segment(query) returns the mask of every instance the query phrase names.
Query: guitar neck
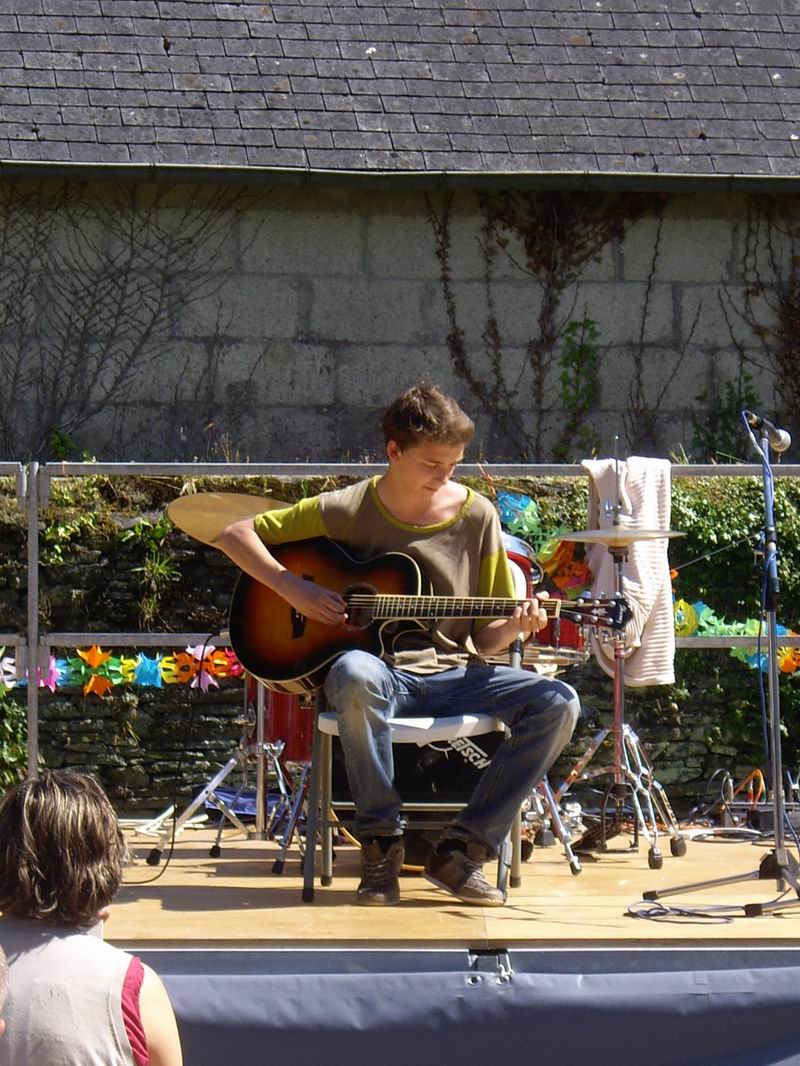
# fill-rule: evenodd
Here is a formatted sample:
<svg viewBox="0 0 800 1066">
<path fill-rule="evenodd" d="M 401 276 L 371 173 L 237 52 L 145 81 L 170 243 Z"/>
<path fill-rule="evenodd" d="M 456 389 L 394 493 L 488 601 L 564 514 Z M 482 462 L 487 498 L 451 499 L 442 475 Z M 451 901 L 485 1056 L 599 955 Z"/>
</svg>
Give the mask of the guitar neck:
<svg viewBox="0 0 800 1066">
<path fill-rule="evenodd" d="M 350 608 L 368 611 L 373 619 L 396 619 L 499 618 L 511 617 L 516 608 L 530 601 L 493 597 L 460 597 L 397 595 L 367 595 L 355 594 L 346 598 Z M 562 600 L 539 600 L 539 605 L 551 617 L 557 617 L 561 614 Z"/>
</svg>

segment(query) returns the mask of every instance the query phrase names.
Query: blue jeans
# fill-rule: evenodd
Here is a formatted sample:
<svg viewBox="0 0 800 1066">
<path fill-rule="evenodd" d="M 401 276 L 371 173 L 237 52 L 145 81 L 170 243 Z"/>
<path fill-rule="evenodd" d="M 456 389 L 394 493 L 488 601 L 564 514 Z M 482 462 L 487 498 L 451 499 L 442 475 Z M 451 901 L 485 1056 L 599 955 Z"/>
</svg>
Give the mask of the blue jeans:
<svg viewBox="0 0 800 1066">
<path fill-rule="evenodd" d="M 353 649 L 340 657 L 330 669 L 325 684 L 325 697 L 330 708 L 336 712 L 350 789 L 356 810 L 358 835 L 362 839 L 377 835 L 401 835 L 403 827 L 399 814 L 401 801 L 393 783 L 394 769 L 389 722 L 394 716 L 444 716 L 481 711 L 493 714 L 507 726 L 511 734 L 501 742 L 463 811 L 447 831 L 447 837 L 480 842 L 495 855 L 521 806 L 551 766 L 571 736 L 581 709 L 575 690 L 563 682 L 525 670 L 505 666 L 477 665 L 424 675 L 400 671 L 368 653 Z"/>
</svg>

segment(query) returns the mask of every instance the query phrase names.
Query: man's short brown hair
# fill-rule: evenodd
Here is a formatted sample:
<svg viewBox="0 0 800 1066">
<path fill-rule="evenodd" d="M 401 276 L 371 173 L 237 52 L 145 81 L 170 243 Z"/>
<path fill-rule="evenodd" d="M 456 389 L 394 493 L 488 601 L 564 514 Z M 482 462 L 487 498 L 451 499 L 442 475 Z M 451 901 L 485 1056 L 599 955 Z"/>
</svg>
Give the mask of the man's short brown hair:
<svg viewBox="0 0 800 1066">
<path fill-rule="evenodd" d="M 474 423 L 453 398 L 441 392 L 435 385 L 419 383 L 400 394 L 386 410 L 383 420 L 385 443 L 393 440 L 403 449 L 425 441 L 432 441 L 445 444 L 467 444 L 474 436 Z"/>
<path fill-rule="evenodd" d="M 121 883 L 127 848 L 114 809 L 102 788 L 93 778 L 77 772 L 50 771 L 12 787 L 0 803 L 0 909 L 6 914 L 21 918 L 38 919 L 71 926 L 95 925 L 100 911 L 111 902 Z"/>
</svg>

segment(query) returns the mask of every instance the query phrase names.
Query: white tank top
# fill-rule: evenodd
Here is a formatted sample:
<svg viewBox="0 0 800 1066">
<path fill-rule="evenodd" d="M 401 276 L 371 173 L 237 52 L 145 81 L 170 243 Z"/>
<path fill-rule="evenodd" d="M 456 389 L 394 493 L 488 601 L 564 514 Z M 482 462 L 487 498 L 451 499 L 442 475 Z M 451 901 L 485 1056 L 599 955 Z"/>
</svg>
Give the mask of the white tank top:
<svg viewBox="0 0 800 1066">
<path fill-rule="evenodd" d="M 132 956 L 102 941 L 102 925 L 87 931 L 52 925 L 43 921 L 5 918 L 0 921 L 0 942 L 8 958 L 9 969 L 8 996 L 2 1012 L 7 1027 L 0 1039 L 0 1066 L 135 1066 L 122 1015 L 122 987 Z"/>
</svg>

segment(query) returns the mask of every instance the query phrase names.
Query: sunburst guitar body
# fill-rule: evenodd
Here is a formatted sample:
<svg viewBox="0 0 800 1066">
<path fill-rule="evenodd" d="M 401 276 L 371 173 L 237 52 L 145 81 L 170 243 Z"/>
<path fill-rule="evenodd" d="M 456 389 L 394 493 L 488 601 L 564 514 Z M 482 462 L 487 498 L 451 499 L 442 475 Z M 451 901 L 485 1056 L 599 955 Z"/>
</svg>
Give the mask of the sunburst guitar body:
<svg viewBox="0 0 800 1066">
<path fill-rule="evenodd" d="M 347 622 L 333 626 L 304 617 L 274 591 L 243 573 L 238 580 L 231 604 L 229 631 L 232 647 L 246 670 L 275 690 L 291 693 L 309 692 L 320 686 L 331 663 L 345 651 L 359 649 L 379 656 L 385 653 L 383 630 L 391 622 L 404 622 L 411 626 L 442 618 L 508 618 L 525 600 L 502 597 L 459 597 L 430 595 L 430 586 L 414 559 L 402 553 L 387 553 L 362 562 L 355 559 L 339 543 L 322 537 L 270 547 L 271 554 L 293 574 L 339 593 L 347 603 Z M 565 618 L 582 625 L 621 629 L 630 618 L 630 609 L 622 597 L 617 599 L 567 602 L 557 599 L 542 600 L 539 605 L 551 618 Z"/>
<path fill-rule="evenodd" d="M 388 553 L 364 562 L 356 561 L 336 542 L 322 537 L 270 547 L 271 554 L 292 573 L 339 593 L 349 602 L 347 624 L 332 626 L 300 615 L 289 603 L 272 590 L 244 574 L 240 576 L 232 599 L 229 628 L 232 647 L 246 670 L 280 692 L 309 692 L 321 684 L 329 666 L 343 652 L 357 648 L 380 656 L 384 650 L 380 632 L 391 619 L 375 617 L 369 607 L 361 607 L 354 597 L 415 598 L 423 592 L 424 580 L 416 561 L 401 553 Z"/>
</svg>

